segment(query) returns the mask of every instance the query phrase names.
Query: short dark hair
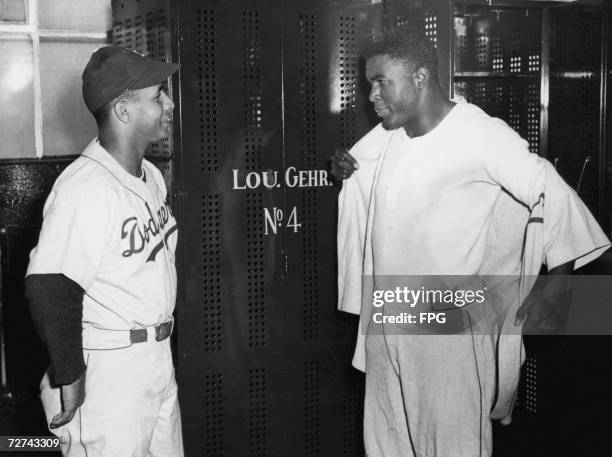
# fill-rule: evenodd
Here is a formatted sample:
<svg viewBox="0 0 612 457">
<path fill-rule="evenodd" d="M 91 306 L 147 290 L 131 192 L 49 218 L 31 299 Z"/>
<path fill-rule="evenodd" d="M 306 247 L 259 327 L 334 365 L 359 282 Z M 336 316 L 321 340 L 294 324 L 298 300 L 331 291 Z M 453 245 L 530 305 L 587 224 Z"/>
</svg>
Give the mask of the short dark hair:
<svg viewBox="0 0 612 457">
<path fill-rule="evenodd" d="M 108 122 L 110 118 L 112 109 L 113 109 L 115 104 L 122 100 L 132 99 L 136 97 L 136 93 L 132 90 L 126 88 L 121 94 L 110 101 L 92 113 L 99 129 L 105 127 Z"/>
<path fill-rule="evenodd" d="M 418 67 L 425 67 L 437 80 L 438 72 L 438 62 L 437 53 L 434 45 L 424 32 L 415 28 L 407 27 L 397 29 L 391 32 L 386 33 L 369 44 L 362 52 L 362 58 L 366 61 L 375 56 L 383 55 L 387 55 L 392 58 L 402 60 Z"/>
</svg>

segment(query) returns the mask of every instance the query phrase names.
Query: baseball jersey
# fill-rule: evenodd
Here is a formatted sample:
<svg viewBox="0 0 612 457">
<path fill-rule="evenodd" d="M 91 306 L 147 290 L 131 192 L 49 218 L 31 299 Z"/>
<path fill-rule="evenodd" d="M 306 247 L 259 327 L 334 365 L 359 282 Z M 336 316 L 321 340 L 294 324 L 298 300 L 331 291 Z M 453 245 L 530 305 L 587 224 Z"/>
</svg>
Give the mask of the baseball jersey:
<svg viewBox="0 0 612 457">
<path fill-rule="evenodd" d="M 79 284 L 85 292 L 83 300 L 83 323 L 107 330 L 123 330 L 154 325 L 164 322 L 171 316 L 175 305 L 176 287 L 175 251 L 177 240 L 177 224 L 168 202 L 166 188 L 161 173 L 147 160 L 142 161 L 145 180 L 132 176 L 94 139 L 80 156 L 57 179 L 45 204 L 43 212 L 44 219 L 37 246 L 32 250 L 27 275 L 61 273 Z"/>
</svg>

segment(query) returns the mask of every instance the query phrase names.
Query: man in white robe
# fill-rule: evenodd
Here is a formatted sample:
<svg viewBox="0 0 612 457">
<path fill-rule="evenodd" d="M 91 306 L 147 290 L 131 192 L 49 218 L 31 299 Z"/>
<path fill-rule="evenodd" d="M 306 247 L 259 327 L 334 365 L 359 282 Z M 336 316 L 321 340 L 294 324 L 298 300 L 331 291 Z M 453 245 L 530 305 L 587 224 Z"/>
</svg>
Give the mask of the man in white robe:
<svg viewBox="0 0 612 457">
<path fill-rule="evenodd" d="M 523 271 L 535 278 L 535 267 L 545 262 L 550 273 L 566 274 L 599 256 L 610 243 L 584 205 L 547 162 L 529 151 L 527 143 L 502 121 L 490 117 L 473 104 L 456 104 L 445 98 L 438 83 L 435 47 L 421 34 L 407 30 L 376 41 L 365 54 L 366 76 L 371 85 L 370 100 L 382 122 L 356 144 L 350 153 L 337 151 L 332 158 L 332 174 L 345 181 L 339 198 L 338 259 L 339 309 L 361 314 L 361 328 L 353 364 L 366 372 L 366 393 L 364 419 L 364 442 L 368 457 L 463 457 L 486 456 L 492 454 L 491 417 L 509 422 L 522 355 L 506 357 L 505 347 L 521 348 L 520 336 L 503 334 L 513 327 L 515 318 L 537 319 L 535 310 L 523 307 L 517 310 L 534 280 L 510 280 L 506 287 L 511 308 L 503 311 L 510 316 L 489 332 L 476 330 L 477 322 L 470 320 L 474 308 L 466 307 L 469 325 L 461 335 L 406 335 L 399 331 L 372 331 L 372 291 L 393 284 L 394 278 L 509 275 Z M 540 225 L 536 235 L 529 236 L 528 226 Z"/>
</svg>

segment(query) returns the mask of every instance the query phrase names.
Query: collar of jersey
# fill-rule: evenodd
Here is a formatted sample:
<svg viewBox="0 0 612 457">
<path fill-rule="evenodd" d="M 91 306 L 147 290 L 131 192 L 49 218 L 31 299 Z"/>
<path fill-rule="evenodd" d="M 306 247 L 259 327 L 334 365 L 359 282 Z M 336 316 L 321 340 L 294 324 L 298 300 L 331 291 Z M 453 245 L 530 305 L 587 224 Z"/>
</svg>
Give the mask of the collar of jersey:
<svg viewBox="0 0 612 457">
<path fill-rule="evenodd" d="M 101 167 L 107 170 L 120 184 L 146 202 L 148 193 L 146 183 L 141 179 L 130 174 L 99 144 L 98 138 L 95 138 L 85 149 L 81 156 L 86 158 L 95 162 Z M 143 167 L 145 166 L 143 159 Z"/>
</svg>

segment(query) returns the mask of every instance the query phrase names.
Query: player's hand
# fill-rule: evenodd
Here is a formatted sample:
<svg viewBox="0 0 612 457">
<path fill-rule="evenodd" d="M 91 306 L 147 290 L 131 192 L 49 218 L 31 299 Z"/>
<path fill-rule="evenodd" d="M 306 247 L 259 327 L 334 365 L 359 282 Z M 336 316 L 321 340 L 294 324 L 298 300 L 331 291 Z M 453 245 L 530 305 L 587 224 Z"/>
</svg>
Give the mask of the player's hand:
<svg viewBox="0 0 612 457">
<path fill-rule="evenodd" d="M 334 153 L 330 158 L 331 168 L 331 173 L 337 180 L 341 181 L 350 177 L 352 173 L 360 167 L 354 157 L 350 155 L 346 149 L 336 149 Z"/>
<path fill-rule="evenodd" d="M 61 385 L 61 397 L 62 411 L 53 417 L 49 427 L 52 429 L 57 428 L 67 424 L 72 420 L 78 408 L 83 404 L 85 397 L 85 387 L 86 371 L 85 370 L 81 376 L 71 384 Z"/>
<path fill-rule="evenodd" d="M 523 334 L 529 334 L 533 335 L 542 334 L 562 334 L 565 330 L 569 313 L 569 307 L 571 300 L 572 293 L 567 283 L 567 278 L 556 278 L 553 276 L 546 276 L 544 280 L 534 288 L 516 313 L 515 325 L 523 324 Z"/>
</svg>

